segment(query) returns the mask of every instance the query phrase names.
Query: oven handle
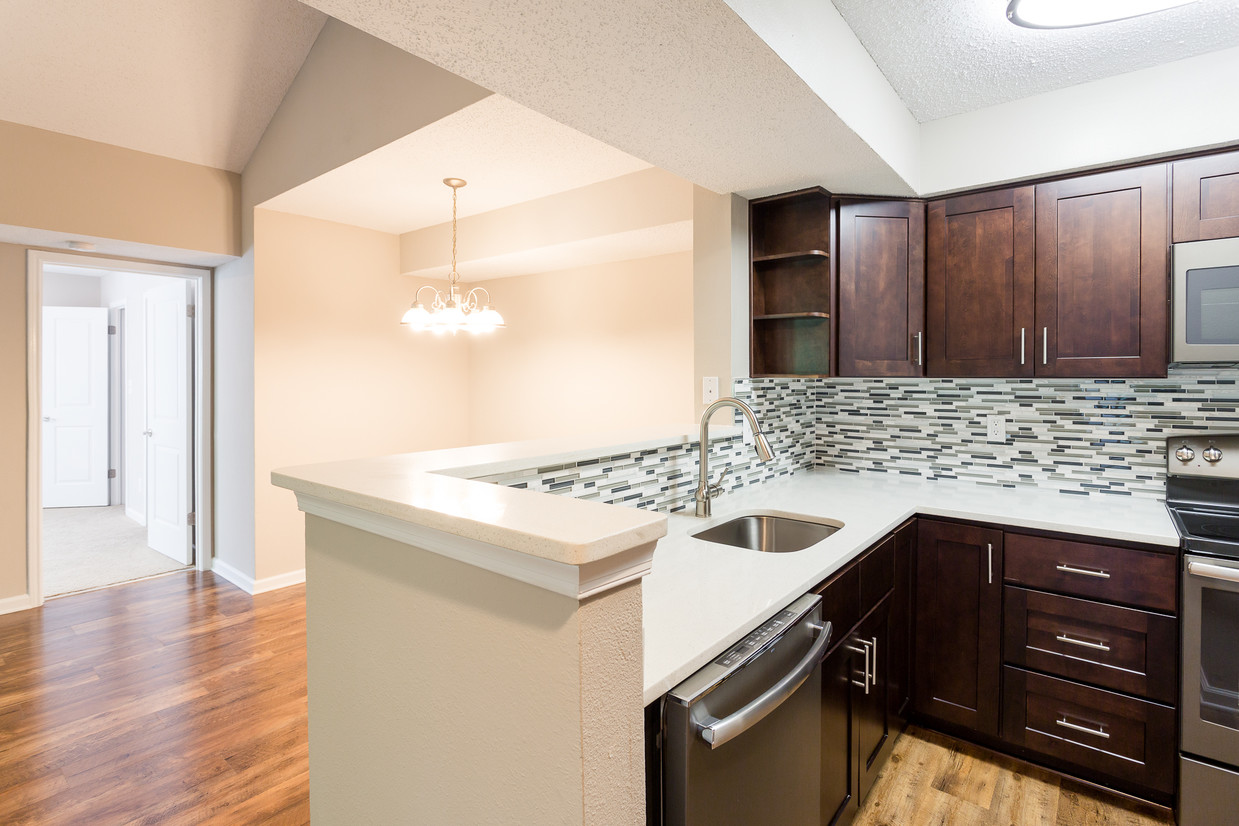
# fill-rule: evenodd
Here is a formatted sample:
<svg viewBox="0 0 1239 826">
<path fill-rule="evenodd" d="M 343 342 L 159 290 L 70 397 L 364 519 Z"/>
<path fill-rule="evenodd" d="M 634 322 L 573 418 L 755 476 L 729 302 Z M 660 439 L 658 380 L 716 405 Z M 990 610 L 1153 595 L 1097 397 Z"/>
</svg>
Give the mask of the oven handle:
<svg viewBox="0 0 1239 826">
<path fill-rule="evenodd" d="M 826 622 L 822 625 L 810 625 L 818 634 L 817 639 L 799 663 L 767 691 L 731 715 L 721 720 L 707 715 L 696 725 L 700 736 L 714 749 L 726 743 L 753 726 L 777 708 L 795 692 L 821 663 L 832 636 L 832 622 Z"/>
<path fill-rule="evenodd" d="M 1189 559 L 1187 563 L 1187 573 L 1192 576 L 1225 581 L 1239 583 L 1239 568 L 1208 563 Z"/>
</svg>

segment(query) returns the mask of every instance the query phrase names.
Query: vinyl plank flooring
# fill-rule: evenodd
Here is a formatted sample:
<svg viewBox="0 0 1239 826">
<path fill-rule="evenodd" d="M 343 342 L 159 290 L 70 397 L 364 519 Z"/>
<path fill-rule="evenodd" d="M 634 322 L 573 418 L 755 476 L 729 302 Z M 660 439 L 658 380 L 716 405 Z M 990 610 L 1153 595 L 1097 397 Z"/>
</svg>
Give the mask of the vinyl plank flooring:
<svg viewBox="0 0 1239 826">
<path fill-rule="evenodd" d="M 1107 794 L 1011 758 L 994 754 L 934 732 L 911 726 L 900 738 L 854 821 L 853 826 L 1060 826 L 1173 826 L 1174 820 L 1168 810 Z"/>
<path fill-rule="evenodd" d="M 0 617 L 0 824 L 106 823 L 111 824 L 308 824 L 308 743 L 306 715 L 304 586 L 252 597 L 219 578 L 191 571 L 51 600 L 42 608 Z"/>
</svg>

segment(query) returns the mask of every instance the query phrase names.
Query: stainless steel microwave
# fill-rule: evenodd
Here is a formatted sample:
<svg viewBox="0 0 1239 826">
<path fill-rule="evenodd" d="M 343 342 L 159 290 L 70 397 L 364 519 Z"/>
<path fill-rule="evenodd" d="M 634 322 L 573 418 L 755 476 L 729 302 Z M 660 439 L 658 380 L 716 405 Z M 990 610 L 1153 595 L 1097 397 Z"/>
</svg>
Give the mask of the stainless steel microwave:
<svg viewBox="0 0 1239 826">
<path fill-rule="evenodd" d="M 1239 238 L 1222 239 L 1180 243 L 1173 246 L 1173 311 L 1171 360 L 1175 362 L 1239 362 Z"/>
</svg>

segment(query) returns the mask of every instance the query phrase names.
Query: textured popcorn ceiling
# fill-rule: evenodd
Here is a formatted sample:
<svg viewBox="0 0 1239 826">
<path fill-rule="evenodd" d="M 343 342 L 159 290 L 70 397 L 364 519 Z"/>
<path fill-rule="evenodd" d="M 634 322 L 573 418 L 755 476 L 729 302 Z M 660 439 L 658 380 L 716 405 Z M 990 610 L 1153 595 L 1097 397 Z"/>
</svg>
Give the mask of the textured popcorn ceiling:
<svg viewBox="0 0 1239 826">
<path fill-rule="evenodd" d="M 1239 0 L 1203 0 L 1180 8 L 1103 25 L 1063 30 L 1034 30 L 1013 25 L 1005 19 L 1006 0 L 832 0 L 916 119 L 923 122 L 1239 45 Z"/>
<path fill-rule="evenodd" d="M 898 195 L 914 195 L 913 186 L 899 175 L 804 82 L 723 0 L 496 0 L 487 3 L 452 0 L 306 0 L 307 4 L 566 125 L 717 193 L 736 192 L 748 197 L 823 183 L 835 191 Z"/>
<path fill-rule="evenodd" d="M 1 0 L 0 5 L 0 119 L 234 172 L 242 170 L 324 23 L 326 16 L 293 0 Z"/>
</svg>

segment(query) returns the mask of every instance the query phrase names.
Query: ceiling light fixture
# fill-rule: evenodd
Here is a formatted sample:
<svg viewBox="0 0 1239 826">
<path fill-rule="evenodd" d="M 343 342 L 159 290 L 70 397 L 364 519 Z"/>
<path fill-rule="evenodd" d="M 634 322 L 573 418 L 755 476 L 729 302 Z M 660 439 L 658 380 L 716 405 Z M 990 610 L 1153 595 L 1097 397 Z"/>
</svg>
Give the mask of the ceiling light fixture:
<svg viewBox="0 0 1239 826">
<path fill-rule="evenodd" d="M 1044 29 L 1068 28 L 1087 26 L 1145 15 L 1189 4 L 1196 0 L 1010 0 L 1006 13 L 1008 20 L 1022 27 Z"/>
<path fill-rule="evenodd" d="M 429 330 L 438 334 L 466 330 L 472 333 L 490 332 L 497 328 L 506 326 L 503 317 L 488 305 L 490 299 L 489 292 L 483 287 L 475 287 L 462 297 L 458 287 L 459 275 L 456 268 L 457 246 L 457 192 L 468 182 L 458 178 L 444 178 L 443 183 L 452 189 L 452 261 L 449 276 L 449 290 L 446 296 L 429 284 L 421 286 L 415 295 L 414 303 L 403 315 L 401 323 L 415 330 Z M 425 289 L 432 289 L 434 297 L 428 309 L 418 298 Z M 485 293 L 487 303 L 480 303 L 479 293 Z"/>
</svg>

